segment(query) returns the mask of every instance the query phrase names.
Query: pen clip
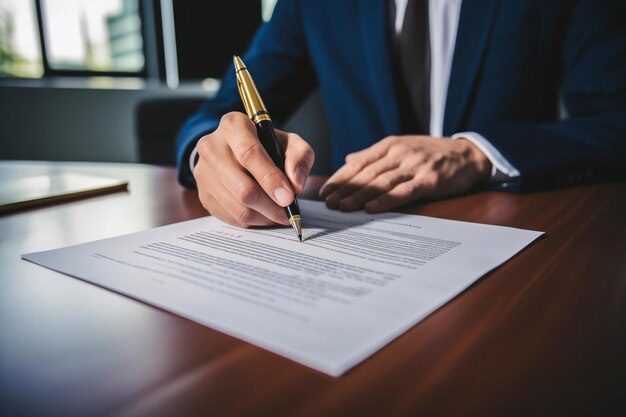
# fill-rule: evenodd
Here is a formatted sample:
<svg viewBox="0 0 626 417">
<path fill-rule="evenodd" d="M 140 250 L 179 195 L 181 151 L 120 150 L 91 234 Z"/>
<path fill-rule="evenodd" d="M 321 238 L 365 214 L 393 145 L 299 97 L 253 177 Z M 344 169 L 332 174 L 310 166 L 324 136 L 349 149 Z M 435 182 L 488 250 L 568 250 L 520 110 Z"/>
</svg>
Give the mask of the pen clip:
<svg viewBox="0 0 626 417">
<path fill-rule="evenodd" d="M 236 76 L 237 80 L 237 88 L 243 104 L 245 110 L 248 117 L 251 117 L 251 112 L 247 98 L 243 91 L 242 84 L 240 80 L 239 75 Z"/>
</svg>

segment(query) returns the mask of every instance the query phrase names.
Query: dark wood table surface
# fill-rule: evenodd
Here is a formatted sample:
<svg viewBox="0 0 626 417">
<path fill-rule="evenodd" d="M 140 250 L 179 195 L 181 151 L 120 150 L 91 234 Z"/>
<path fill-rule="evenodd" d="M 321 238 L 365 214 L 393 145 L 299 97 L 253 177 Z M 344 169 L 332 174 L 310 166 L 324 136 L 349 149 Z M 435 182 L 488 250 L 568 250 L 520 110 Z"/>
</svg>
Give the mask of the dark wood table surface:
<svg viewBox="0 0 626 417">
<path fill-rule="evenodd" d="M 626 182 L 619 182 L 520 195 L 488 191 L 409 207 L 408 212 L 445 218 L 546 231 L 545 236 L 341 378 L 333 378 L 219 332 L 104 289 L 21 260 L 19 255 L 119 235 L 206 215 L 193 192 L 177 185 L 175 169 L 128 164 L 1 162 L 0 177 L 64 170 L 104 175 L 131 181 L 127 191 L 0 216 L 0 416 L 249 416 L 262 416 L 569 415 L 622 415 L 626 405 Z M 313 178 L 312 186 L 320 185 L 320 178 Z"/>
</svg>

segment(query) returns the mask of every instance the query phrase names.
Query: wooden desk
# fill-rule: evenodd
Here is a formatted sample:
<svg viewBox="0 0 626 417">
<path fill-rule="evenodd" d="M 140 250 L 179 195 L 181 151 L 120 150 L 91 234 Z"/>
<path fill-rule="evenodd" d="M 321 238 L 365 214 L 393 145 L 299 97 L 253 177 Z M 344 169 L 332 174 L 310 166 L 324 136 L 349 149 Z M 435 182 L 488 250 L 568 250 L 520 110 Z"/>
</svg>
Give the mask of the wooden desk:
<svg viewBox="0 0 626 417">
<path fill-rule="evenodd" d="M 155 308 L 21 260 L 18 255 L 133 232 L 204 215 L 195 193 L 178 186 L 174 169 L 124 164 L 51 163 L 5 163 L 0 164 L 0 175 L 12 175 L 15 171 L 38 173 L 56 169 L 99 174 L 130 180 L 130 191 L 0 217 L 0 415 L 41 416 L 158 415 L 267 416 L 562 415 L 601 415 L 626 405 L 626 182 L 523 195 L 488 192 L 414 206 L 408 211 L 432 216 L 547 231 L 547 235 L 340 379 L 331 378 L 249 344 Z"/>
</svg>

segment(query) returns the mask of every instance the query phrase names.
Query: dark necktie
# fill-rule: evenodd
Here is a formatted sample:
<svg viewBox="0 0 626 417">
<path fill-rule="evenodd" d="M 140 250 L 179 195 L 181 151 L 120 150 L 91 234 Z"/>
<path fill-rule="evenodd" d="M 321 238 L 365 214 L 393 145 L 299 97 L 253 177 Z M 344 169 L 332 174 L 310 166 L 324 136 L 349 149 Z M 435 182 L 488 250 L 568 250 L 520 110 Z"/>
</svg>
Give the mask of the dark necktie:
<svg viewBox="0 0 626 417">
<path fill-rule="evenodd" d="M 399 40 L 399 58 L 400 68 L 407 91 L 411 109 L 410 114 L 415 117 L 416 125 L 419 131 L 414 133 L 428 134 L 430 129 L 430 58 L 428 0 L 409 0 L 407 5 L 401 33 Z"/>
</svg>

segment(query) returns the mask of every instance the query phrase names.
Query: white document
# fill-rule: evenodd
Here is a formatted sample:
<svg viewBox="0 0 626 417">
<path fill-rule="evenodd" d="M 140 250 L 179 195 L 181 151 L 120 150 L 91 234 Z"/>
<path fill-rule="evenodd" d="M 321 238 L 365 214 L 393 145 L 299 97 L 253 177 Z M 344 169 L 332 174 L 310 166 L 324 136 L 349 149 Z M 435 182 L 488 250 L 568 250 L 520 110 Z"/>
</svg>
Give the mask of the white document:
<svg viewBox="0 0 626 417">
<path fill-rule="evenodd" d="M 326 209 L 323 203 L 302 200 L 301 205 L 304 241 L 300 244 L 291 228 L 241 229 L 227 225 L 213 217 L 206 217 L 127 235 L 49 251 L 27 254 L 23 258 L 46 267 L 90 282 L 156 306 L 259 346 L 333 376 L 338 376 L 365 359 L 461 292 L 476 280 L 510 258 L 543 233 L 532 231 L 394 213 L 371 215 L 364 213 L 343 213 Z"/>
</svg>

